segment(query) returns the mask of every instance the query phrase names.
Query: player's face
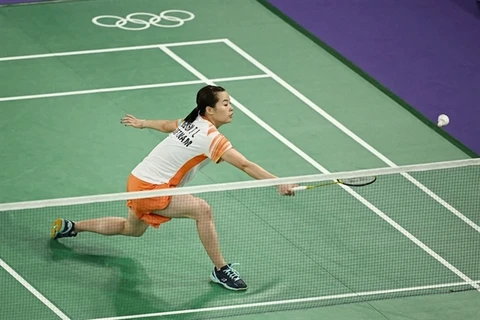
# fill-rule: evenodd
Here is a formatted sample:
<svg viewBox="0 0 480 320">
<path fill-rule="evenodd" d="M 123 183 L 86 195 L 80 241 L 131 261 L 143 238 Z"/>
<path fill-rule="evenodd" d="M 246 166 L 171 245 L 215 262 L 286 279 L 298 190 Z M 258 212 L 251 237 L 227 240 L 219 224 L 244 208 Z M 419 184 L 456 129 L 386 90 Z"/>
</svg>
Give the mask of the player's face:
<svg viewBox="0 0 480 320">
<path fill-rule="evenodd" d="M 233 116 L 233 107 L 231 106 L 229 94 L 225 91 L 217 93 L 218 101 L 215 106 L 212 110 L 212 116 L 215 123 L 222 124 L 231 123 Z"/>
</svg>

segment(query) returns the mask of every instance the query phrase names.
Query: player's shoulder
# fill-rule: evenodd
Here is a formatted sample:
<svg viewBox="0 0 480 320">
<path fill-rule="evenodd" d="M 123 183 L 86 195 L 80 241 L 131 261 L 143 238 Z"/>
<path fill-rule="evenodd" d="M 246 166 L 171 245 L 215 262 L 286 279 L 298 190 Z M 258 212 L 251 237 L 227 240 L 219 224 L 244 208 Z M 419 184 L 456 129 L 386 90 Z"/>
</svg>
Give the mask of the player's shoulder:
<svg viewBox="0 0 480 320">
<path fill-rule="evenodd" d="M 220 134 L 218 130 L 211 122 L 206 119 L 202 118 L 204 117 L 201 117 L 197 118 L 195 122 L 194 122 L 202 132 L 204 137 L 208 137 L 210 138 Z"/>
</svg>

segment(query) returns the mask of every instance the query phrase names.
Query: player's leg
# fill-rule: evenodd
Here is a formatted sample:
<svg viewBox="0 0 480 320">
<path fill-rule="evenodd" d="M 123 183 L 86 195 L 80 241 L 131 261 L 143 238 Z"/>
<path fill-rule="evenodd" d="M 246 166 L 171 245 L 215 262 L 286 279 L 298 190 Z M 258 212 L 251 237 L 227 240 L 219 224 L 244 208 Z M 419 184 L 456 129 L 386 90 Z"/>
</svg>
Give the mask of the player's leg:
<svg viewBox="0 0 480 320">
<path fill-rule="evenodd" d="M 207 202 L 200 198 L 189 195 L 179 195 L 177 196 L 173 196 L 168 207 L 162 210 L 153 211 L 154 213 L 171 218 L 190 218 L 196 220 L 197 230 L 201 241 L 207 253 L 216 267 L 219 269 L 227 264 L 223 257 L 221 252 L 217 234 L 213 219 L 213 214 L 211 209 Z"/>
<path fill-rule="evenodd" d="M 117 217 L 107 217 L 85 220 L 76 222 L 60 218 L 54 221 L 52 228 L 52 238 L 56 239 L 66 237 L 73 237 L 82 232 L 91 232 L 109 236 L 116 235 L 120 235 L 138 237 L 144 234 L 149 225 L 143 221 L 138 219 L 133 211 L 129 208 L 128 216 L 127 218 Z"/>
<path fill-rule="evenodd" d="M 74 229 L 76 233 L 85 232 L 91 232 L 109 236 L 112 235 L 121 235 L 137 237 L 142 236 L 149 226 L 143 221 L 138 219 L 133 211 L 129 209 L 127 218 L 117 217 L 107 217 L 76 222 Z"/>
<path fill-rule="evenodd" d="M 195 220 L 199 237 L 208 255 L 215 266 L 211 279 L 216 282 L 221 284 L 227 288 L 233 290 L 244 290 L 248 287 L 240 277 L 237 271 L 232 268 L 230 264 L 227 264 L 221 252 L 218 237 L 214 223 L 212 209 L 206 201 L 197 197 L 189 195 L 172 196 L 169 206 L 162 210 L 157 210 L 153 213 L 166 217 L 173 218 L 190 218 Z"/>
</svg>

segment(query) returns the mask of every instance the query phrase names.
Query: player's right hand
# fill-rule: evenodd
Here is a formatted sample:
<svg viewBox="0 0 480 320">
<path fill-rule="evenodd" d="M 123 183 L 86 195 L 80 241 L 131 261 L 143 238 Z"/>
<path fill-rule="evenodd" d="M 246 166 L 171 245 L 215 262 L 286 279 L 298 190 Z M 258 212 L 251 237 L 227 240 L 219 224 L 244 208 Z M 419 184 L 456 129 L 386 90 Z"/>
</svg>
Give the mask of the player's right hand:
<svg viewBox="0 0 480 320">
<path fill-rule="evenodd" d="M 126 126 L 131 126 L 135 128 L 142 128 L 142 124 L 144 120 L 137 119 L 135 116 L 128 114 L 127 114 L 121 119 L 121 123 L 125 125 Z"/>
</svg>

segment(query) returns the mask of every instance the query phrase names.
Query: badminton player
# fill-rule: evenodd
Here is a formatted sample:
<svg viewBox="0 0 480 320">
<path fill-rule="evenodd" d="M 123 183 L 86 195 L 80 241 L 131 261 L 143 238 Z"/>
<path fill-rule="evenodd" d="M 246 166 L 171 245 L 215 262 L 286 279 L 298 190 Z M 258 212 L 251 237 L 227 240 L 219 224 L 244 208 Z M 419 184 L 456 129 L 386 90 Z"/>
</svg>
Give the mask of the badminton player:
<svg viewBox="0 0 480 320">
<path fill-rule="evenodd" d="M 197 106 L 182 120 L 142 120 L 127 114 L 120 122 L 126 126 L 142 129 L 147 128 L 169 133 L 130 173 L 127 183 L 127 192 L 173 188 L 182 186 L 191 180 L 200 169 L 210 162 L 217 163 L 224 161 L 243 171 L 254 179 L 267 179 L 276 177 L 245 157 L 234 148 L 227 138 L 218 131 L 221 126 L 232 122 L 233 112 L 228 92 L 223 87 L 207 85 L 197 92 L 196 101 Z M 214 265 L 210 278 L 230 290 L 246 290 L 247 286 L 231 263 L 227 263 L 221 251 L 211 208 L 205 200 L 191 195 L 176 195 L 144 199 L 128 200 L 127 205 L 129 209 L 127 218 L 117 217 L 109 217 L 80 221 L 75 221 L 59 218 L 54 221 L 51 232 L 52 238 L 57 239 L 67 237 L 74 237 L 81 232 L 91 232 L 109 236 L 118 235 L 137 237 L 142 236 L 149 226 L 156 228 L 174 218 L 189 218 L 195 220 L 199 238 Z M 281 195 L 293 195 L 293 185 L 278 185 L 278 190 Z"/>
</svg>

